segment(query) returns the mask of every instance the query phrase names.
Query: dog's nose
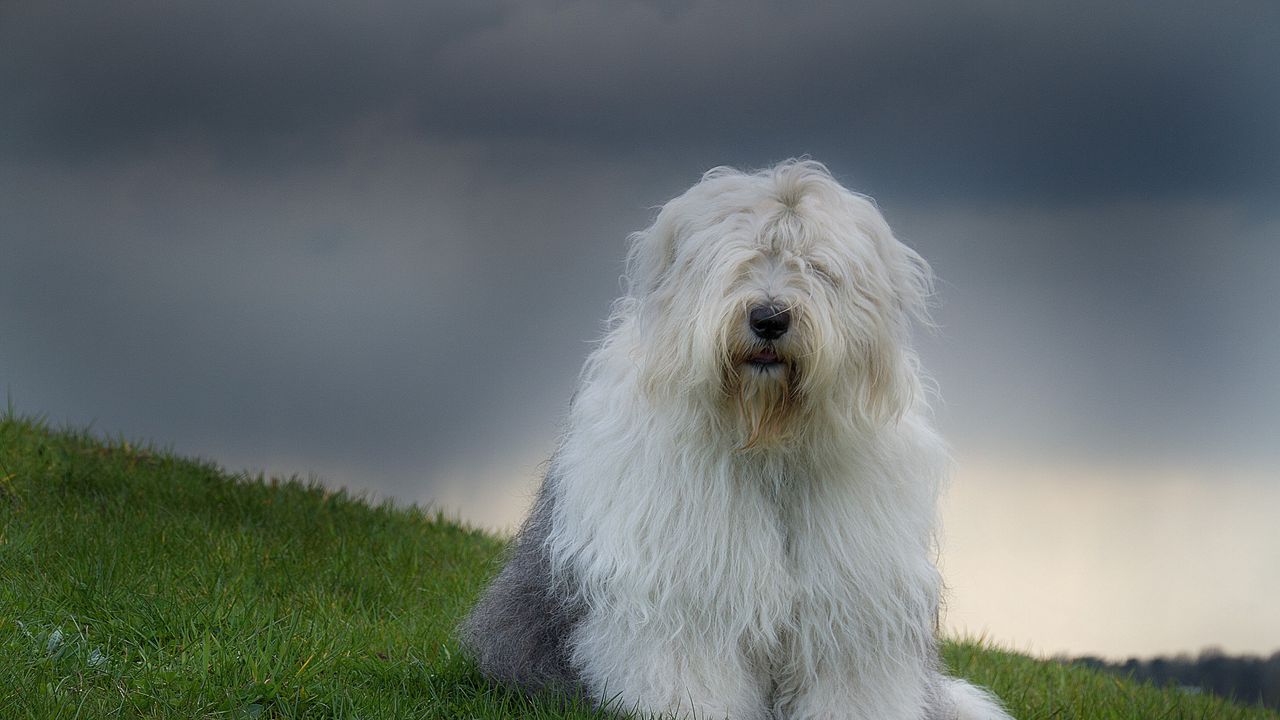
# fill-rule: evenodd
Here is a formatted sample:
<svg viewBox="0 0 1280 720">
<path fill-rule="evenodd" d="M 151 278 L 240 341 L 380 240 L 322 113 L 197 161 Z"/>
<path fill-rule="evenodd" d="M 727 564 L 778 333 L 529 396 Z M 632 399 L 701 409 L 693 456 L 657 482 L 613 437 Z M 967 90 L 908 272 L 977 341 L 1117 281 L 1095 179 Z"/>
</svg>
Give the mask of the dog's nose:
<svg viewBox="0 0 1280 720">
<path fill-rule="evenodd" d="M 784 306 L 770 304 L 758 306 L 752 309 L 749 315 L 749 323 L 752 330 L 758 337 L 764 340 L 774 340 L 786 333 L 789 327 L 790 319 L 790 313 Z"/>
</svg>

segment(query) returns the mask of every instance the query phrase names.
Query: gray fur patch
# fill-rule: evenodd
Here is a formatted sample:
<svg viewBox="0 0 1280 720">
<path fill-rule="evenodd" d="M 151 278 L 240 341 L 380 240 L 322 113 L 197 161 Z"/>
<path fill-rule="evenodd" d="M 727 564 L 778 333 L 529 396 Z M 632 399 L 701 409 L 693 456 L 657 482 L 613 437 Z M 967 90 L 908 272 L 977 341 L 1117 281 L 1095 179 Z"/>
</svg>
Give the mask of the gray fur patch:
<svg viewBox="0 0 1280 720">
<path fill-rule="evenodd" d="M 584 605 L 570 597 L 565 584 L 557 586 L 552 583 L 545 540 L 550 532 L 554 502 L 551 489 L 554 483 L 554 466 L 543 482 L 532 510 L 514 541 L 502 569 L 462 625 L 460 635 L 465 649 L 474 657 L 482 674 L 492 680 L 528 691 L 548 689 L 577 694 L 582 690 L 579 676 L 570 664 L 569 636 L 585 611 Z"/>
<path fill-rule="evenodd" d="M 941 674 L 935 674 L 931 679 L 926 690 L 926 699 L 924 720 L 956 720 L 957 716 L 954 704 L 945 689 L 944 684 L 945 680 Z"/>
</svg>

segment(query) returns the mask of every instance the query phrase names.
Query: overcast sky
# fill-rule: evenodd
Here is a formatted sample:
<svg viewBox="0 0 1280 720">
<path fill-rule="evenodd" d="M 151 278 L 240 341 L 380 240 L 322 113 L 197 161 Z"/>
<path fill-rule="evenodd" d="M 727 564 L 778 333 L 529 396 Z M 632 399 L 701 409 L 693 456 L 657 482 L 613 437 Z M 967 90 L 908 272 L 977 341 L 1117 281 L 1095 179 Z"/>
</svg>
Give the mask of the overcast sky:
<svg viewBox="0 0 1280 720">
<path fill-rule="evenodd" d="M 17 410 L 210 457 L 229 467 L 295 473 L 408 501 L 434 502 L 477 523 L 506 527 L 516 522 L 565 410 L 579 368 L 617 291 L 626 235 L 715 164 L 757 167 L 800 154 L 825 162 L 845 184 L 874 196 L 900 236 L 930 259 L 939 275 L 938 332 L 920 337 L 925 362 L 941 387 L 939 417 L 962 467 L 948 521 L 962 550 L 949 551 L 965 620 L 1031 649 L 1106 652 L 1280 648 L 1280 614 L 1249 603 L 1280 594 L 1280 536 L 1248 509 L 1280 500 L 1280 81 L 1280 7 L 1273 2 L 1187 3 L 946 4 L 912 11 L 899 3 L 439 2 L 10 2 L 0 5 L 0 380 Z M 1006 627 L 1015 576 L 1029 562 L 1053 571 L 1070 553 L 1086 566 L 1072 587 L 1142 609 L 1208 584 L 1222 597 L 1171 606 L 1169 626 L 1194 626 L 1192 613 L 1263 617 L 1234 629 L 1083 640 L 1080 628 L 1047 629 L 1047 617 L 1088 611 L 1070 607 Z M 1238 557 L 1227 583 L 1197 572 L 1177 542 L 1208 533 Z M 1150 541 L 1152 557 L 1082 552 L 1066 540 L 1085 532 L 1129 548 Z M 1184 576 L 1186 588 L 1116 584 L 1140 563 Z M 1080 507 L 1031 529 L 1012 521 L 1036 509 Z M 1218 510 L 1195 531 L 1169 502 Z M 1031 503 L 1000 514 L 993 498 Z M 1132 512 L 1116 515 L 1117 497 L 1134 497 Z M 1032 549 L 1027 558 L 1001 555 L 1011 545 Z M 1021 610 L 1045 602 L 1029 590 Z"/>
</svg>

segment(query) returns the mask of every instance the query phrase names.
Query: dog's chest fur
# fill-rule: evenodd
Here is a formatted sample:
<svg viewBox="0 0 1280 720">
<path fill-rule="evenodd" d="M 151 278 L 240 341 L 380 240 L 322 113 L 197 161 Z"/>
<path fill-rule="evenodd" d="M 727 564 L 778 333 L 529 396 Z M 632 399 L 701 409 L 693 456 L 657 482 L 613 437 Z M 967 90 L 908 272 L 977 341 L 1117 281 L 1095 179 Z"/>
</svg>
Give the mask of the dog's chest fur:
<svg viewBox="0 0 1280 720">
<path fill-rule="evenodd" d="M 883 447 L 861 453 L 854 443 L 820 442 L 788 452 L 738 451 L 728 442 L 689 441 L 688 434 L 707 430 L 672 421 L 658 427 L 638 412 L 631 417 L 613 411 L 570 434 L 557 461 L 556 509 L 549 546 L 554 562 L 572 573 L 590 607 L 606 607 L 620 617 L 643 618 L 646 627 L 668 638 L 694 632 L 713 645 L 749 648 L 753 656 L 785 665 L 789 653 L 821 654 L 823 642 L 859 637 L 870 652 L 900 648 L 905 632 L 924 652 L 936 601 L 937 576 L 929 559 L 928 540 L 932 498 L 877 466 L 876 455 L 895 450 Z M 588 417 L 594 403 L 607 404 L 587 387 L 578 401 L 579 420 Z M 669 448 L 699 448 L 699 452 L 670 453 Z"/>
</svg>

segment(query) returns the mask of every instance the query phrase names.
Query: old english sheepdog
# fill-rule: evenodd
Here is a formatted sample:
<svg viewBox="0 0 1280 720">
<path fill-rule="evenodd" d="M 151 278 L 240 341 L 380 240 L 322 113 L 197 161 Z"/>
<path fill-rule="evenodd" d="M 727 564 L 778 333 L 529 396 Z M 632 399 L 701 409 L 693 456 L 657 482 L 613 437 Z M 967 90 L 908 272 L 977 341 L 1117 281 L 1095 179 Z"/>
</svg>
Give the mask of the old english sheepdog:
<svg viewBox="0 0 1280 720">
<path fill-rule="evenodd" d="M 988 693 L 941 673 L 935 635 L 941 582 L 934 563 L 936 502 L 949 465 L 946 447 L 932 427 L 909 334 L 912 320 L 924 317 L 932 279 L 926 261 L 895 238 L 873 202 L 844 188 L 816 162 L 789 161 L 754 174 L 719 167 L 662 208 L 652 226 L 631 236 L 623 296 L 615 304 L 607 336 L 587 360 L 564 433 L 532 509 L 502 570 L 462 626 L 462 640 L 486 677 L 527 690 L 553 689 L 586 695 L 621 710 L 699 718 L 920 720 L 1009 718 Z"/>
</svg>

